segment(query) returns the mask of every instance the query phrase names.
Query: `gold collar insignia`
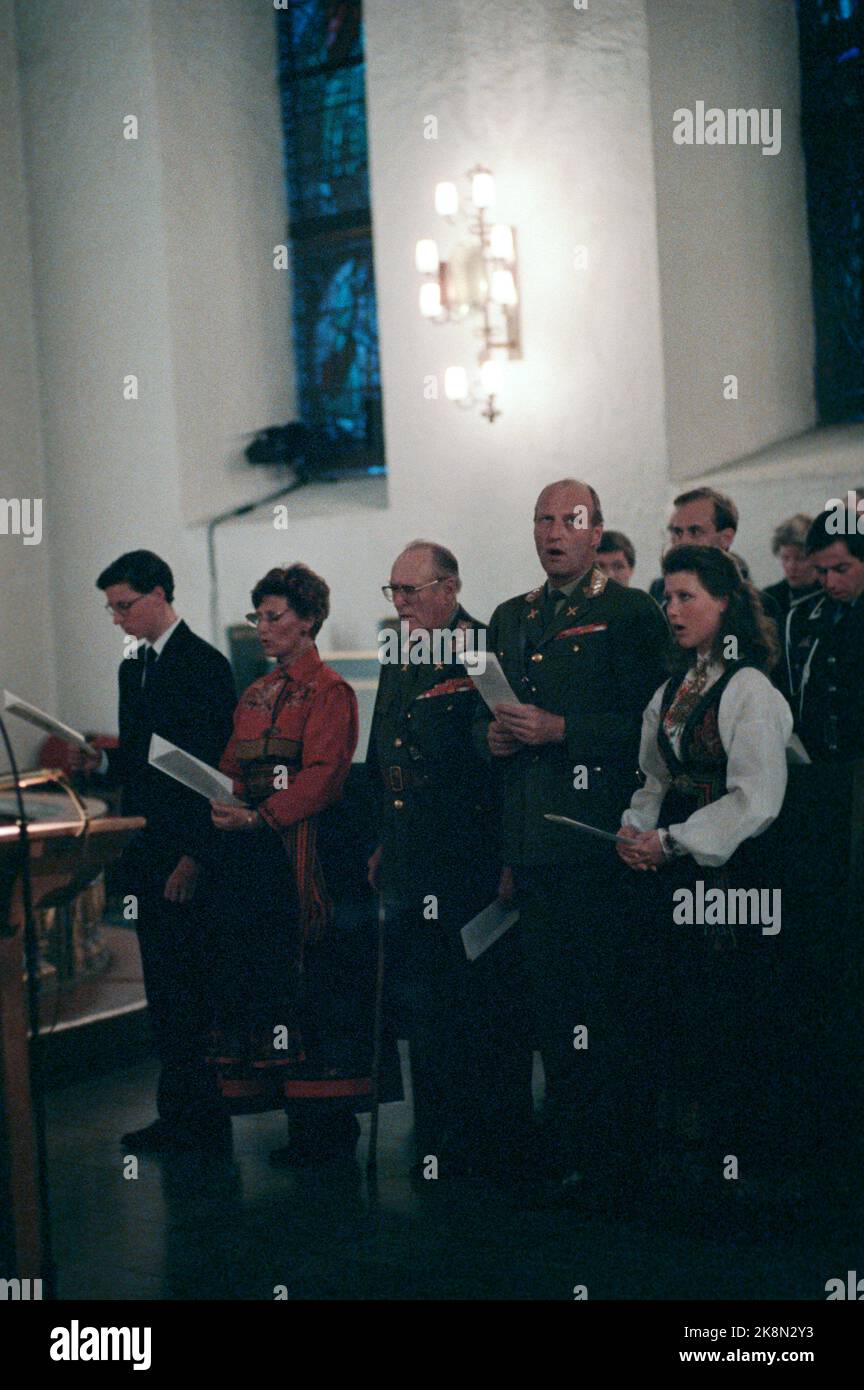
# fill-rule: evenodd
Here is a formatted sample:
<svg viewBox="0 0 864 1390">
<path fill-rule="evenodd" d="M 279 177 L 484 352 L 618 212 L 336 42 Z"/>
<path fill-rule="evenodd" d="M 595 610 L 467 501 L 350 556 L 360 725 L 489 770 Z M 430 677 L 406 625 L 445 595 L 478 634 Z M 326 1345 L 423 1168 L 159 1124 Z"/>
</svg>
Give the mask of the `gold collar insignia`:
<svg viewBox="0 0 864 1390">
<path fill-rule="evenodd" d="M 584 587 L 583 591 L 587 598 L 595 598 L 603 593 L 608 582 L 608 576 L 601 570 L 598 567 L 594 566 L 589 574 L 588 581 Z"/>
</svg>

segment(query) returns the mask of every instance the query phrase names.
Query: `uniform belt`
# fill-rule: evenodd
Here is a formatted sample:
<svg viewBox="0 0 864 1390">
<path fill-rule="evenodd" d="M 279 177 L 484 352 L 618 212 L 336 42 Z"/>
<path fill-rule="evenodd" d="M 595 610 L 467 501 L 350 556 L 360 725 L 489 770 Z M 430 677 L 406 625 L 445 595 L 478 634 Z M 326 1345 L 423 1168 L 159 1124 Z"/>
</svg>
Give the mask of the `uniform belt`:
<svg viewBox="0 0 864 1390">
<path fill-rule="evenodd" d="M 398 764 L 381 767 L 381 774 L 384 785 L 388 790 L 399 793 L 410 787 L 421 787 L 430 785 L 428 774 L 416 774 Z"/>
<path fill-rule="evenodd" d="M 384 772 L 385 785 L 391 790 L 397 792 L 404 790 L 404 780 L 402 768 L 398 765 L 390 765 Z"/>
</svg>

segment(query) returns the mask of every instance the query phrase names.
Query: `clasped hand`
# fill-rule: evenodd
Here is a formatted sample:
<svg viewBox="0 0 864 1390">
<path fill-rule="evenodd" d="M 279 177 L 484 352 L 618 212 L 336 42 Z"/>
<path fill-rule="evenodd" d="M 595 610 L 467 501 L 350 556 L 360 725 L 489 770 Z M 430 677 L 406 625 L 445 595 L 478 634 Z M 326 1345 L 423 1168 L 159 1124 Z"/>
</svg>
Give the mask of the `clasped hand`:
<svg viewBox="0 0 864 1390">
<path fill-rule="evenodd" d="M 541 746 L 545 744 L 562 742 L 565 736 L 566 725 L 563 717 L 542 709 L 532 704 L 509 703 L 497 705 L 494 710 L 495 720 L 488 726 L 487 739 L 492 756 L 502 757 L 511 755 L 524 745 Z"/>
<path fill-rule="evenodd" d="M 633 870 L 655 871 L 665 858 L 658 831 L 641 832 L 631 825 L 622 825 L 617 834 L 625 839 L 619 839 L 616 849 L 619 856 Z"/>
<path fill-rule="evenodd" d="M 257 813 L 253 812 L 248 808 L 215 801 L 210 801 L 213 825 L 222 830 L 249 830 L 255 828 L 259 820 Z"/>
</svg>

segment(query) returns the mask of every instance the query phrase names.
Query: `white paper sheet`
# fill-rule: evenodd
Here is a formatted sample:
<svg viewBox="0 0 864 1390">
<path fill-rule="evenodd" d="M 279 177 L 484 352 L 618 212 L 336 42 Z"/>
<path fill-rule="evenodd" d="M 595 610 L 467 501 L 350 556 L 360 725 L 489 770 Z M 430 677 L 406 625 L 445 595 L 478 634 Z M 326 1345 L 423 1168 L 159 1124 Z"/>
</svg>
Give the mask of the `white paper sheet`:
<svg viewBox="0 0 864 1390">
<path fill-rule="evenodd" d="M 609 841 L 616 842 L 628 838 L 601 829 L 565 816 L 549 813 L 545 813 L 543 818 L 549 821 L 567 825 L 575 829 Z"/>
<path fill-rule="evenodd" d="M 494 711 L 496 705 L 510 703 L 521 703 L 507 681 L 497 657 L 494 652 L 472 653 L 466 651 L 460 660 L 490 711 Z"/>
<path fill-rule="evenodd" d="M 232 779 L 190 754 L 178 748 L 157 734 L 151 736 L 148 761 L 154 767 L 205 798 L 235 806 L 245 806 L 244 802 L 233 794 Z"/>
<path fill-rule="evenodd" d="M 517 909 L 497 898 L 461 929 L 461 934 L 467 958 L 471 961 L 475 960 L 518 921 L 519 913 Z"/>
<path fill-rule="evenodd" d="M 87 741 L 82 734 L 68 726 L 61 721 L 5 690 L 4 691 L 4 704 L 6 711 L 24 720 L 47 733 L 57 736 L 81 749 L 90 756 L 99 756 L 97 751 Z"/>
</svg>

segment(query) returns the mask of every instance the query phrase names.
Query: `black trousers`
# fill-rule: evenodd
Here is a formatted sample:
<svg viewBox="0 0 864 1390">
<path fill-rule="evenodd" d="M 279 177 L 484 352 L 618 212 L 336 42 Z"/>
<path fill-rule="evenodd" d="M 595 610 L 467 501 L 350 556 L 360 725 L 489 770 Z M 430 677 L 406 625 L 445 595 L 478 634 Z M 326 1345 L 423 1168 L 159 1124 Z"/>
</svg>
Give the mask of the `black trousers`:
<svg viewBox="0 0 864 1390">
<path fill-rule="evenodd" d="M 157 1107 L 160 1118 L 189 1131 L 223 1127 L 228 1121 L 212 1072 L 204 1063 L 207 1034 L 211 1020 L 201 914 L 195 903 L 175 904 L 163 898 L 165 877 L 159 872 L 149 872 L 137 880 L 138 916 L 138 935 L 152 1036 L 161 1067 L 157 1090 Z"/>
<path fill-rule="evenodd" d="M 559 1176 L 576 1169 L 598 1182 L 616 1185 L 639 1160 L 653 1161 L 653 1132 L 649 1119 L 658 1084 L 656 1050 L 652 1045 L 659 1009 L 660 976 L 651 937 L 616 911 L 615 888 L 621 876 L 616 861 L 600 853 L 584 852 L 577 867 L 547 865 L 514 867 L 525 961 L 536 1042 L 543 1060 L 547 1091 L 543 1117 L 547 1166 Z"/>
<path fill-rule="evenodd" d="M 424 896 L 405 892 L 385 894 L 387 929 L 385 951 L 386 1002 L 390 1026 L 410 1043 L 416 1153 L 419 1160 L 434 1154 L 489 1174 L 506 1173 L 518 1166 L 531 1121 L 531 1051 L 525 1014 L 522 966 L 514 928 L 474 963 L 466 959 L 460 928 L 494 897 L 494 888 L 484 884 L 476 894 L 447 890 L 437 893 L 438 921 L 424 916 Z"/>
</svg>

